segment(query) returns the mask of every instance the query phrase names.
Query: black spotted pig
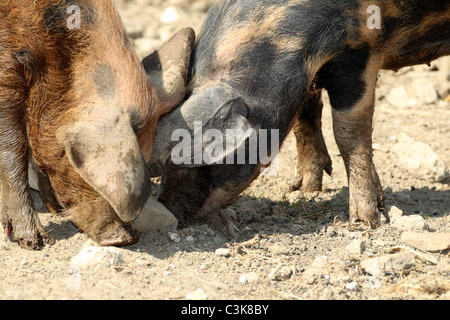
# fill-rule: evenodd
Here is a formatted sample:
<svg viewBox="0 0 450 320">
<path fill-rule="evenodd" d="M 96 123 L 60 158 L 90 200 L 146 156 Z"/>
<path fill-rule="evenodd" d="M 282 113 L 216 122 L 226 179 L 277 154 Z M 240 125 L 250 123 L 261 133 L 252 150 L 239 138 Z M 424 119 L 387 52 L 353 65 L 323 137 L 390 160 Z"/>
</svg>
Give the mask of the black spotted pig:
<svg viewBox="0 0 450 320">
<path fill-rule="evenodd" d="M 155 173 L 164 175 L 160 200 L 179 218 L 193 216 L 208 218 L 210 212 L 229 204 L 260 174 L 262 164 L 196 164 L 188 161 L 177 165 L 172 162 L 173 150 L 178 147 L 177 136 L 171 137 L 169 133 L 184 127 L 194 135 L 195 121 L 203 123 L 203 129 L 216 128 L 224 132 L 229 128 L 277 129 L 281 142 L 293 128 L 297 139 L 298 153 L 297 173 L 293 188 L 308 191 L 321 190 L 323 170 L 331 174 L 332 166 L 321 131 L 322 89 L 327 90 L 331 100 L 335 138 L 346 166 L 350 193 L 349 208 L 351 221 L 362 220 L 374 228 L 379 224 L 379 212 L 384 210 L 383 191 L 372 158 L 372 120 L 374 109 L 374 93 L 380 69 L 396 70 L 406 66 L 425 63 L 450 53 L 450 2 L 439 0 L 342 0 L 218 0 L 212 6 L 197 40 L 191 60 L 188 99 L 180 108 L 165 116 L 159 124 L 155 138 L 155 155 L 152 166 Z"/>
<path fill-rule="evenodd" d="M 188 62 L 195 37 L 191 29 L 183 29 L 166 44 L 177 58 L 167 61 L 157 51 L 152 57 L 152 65 L 156 68 L 153 87 L 127 35 L 116 8 L 110 0 L 33 1 L 9 0 L 0 2 L 0 155 L 1 201 L 0 221 L 8 235 L 25 248 L 38 249 L 43 242 L 49 243 L 53 241 L 44 230 L 34 209 L 27 180 L 28 165 L 30 161 L 38 173 L 40 191 L 49 210 L 53 212 L 63 210 L 69 213 L 73 222 L 102 245 L 124 245 L 136 242 L 139 238 L 129 225 L 136 219 L 148 214 L 157 203 L 151 198 L 151 181 L 146 162 L 151 157 L 153 135 L 159 117 L 174 108 L 183 98 L 186 88 Z M 171 69 L 170 82 L 161 81 L 166 77 L 160 70 Z"/>
</svg>

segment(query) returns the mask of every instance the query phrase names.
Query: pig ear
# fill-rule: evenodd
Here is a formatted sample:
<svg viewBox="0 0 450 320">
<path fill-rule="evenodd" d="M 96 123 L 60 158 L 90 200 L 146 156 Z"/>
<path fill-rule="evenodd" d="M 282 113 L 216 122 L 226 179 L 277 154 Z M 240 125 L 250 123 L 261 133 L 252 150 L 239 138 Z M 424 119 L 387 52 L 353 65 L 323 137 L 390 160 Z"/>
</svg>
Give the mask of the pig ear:
<svg viewBox="0 0 450 320">
<path fill-rule="evenodd" d="M 118 216 L 123 222 L 128 223 L 136 219 L 150 194 L 151 188 L 150 176 L 142 157 L 128 114 L 116 108 L 108 107 L 96 107 L 83 110 L 83 117 L 73 125 L 61 128 L 58 132 L 58 141 L 64 146 L 67 157 L 75 170 L 90 186 L 107 200 L 113 208 Z"/>
<path fill-rule="evenodd" d="M 193 29 L 186 28 L 179 31 L 159 49 L 143 59 L 142 63 L 153 87 L 156 91 L 161 102 L 161 115 L 168 113 L 183 100 L 187 90 L 188 72 L 191 53 L 195 40 L 195 33 Z"/>
<path fill-rule="evenodd" d="M 203 138 L 208 129 L 212 129 L 221 135 L 225 152 L 214 159 L 218 163 L 226 163 L 226 158 L 234 154 L 239 146 L 248 140 L 256 129 L 248 120 L 249 110 L 247 105 L 237 92 L 226 84 L 220 83 L 205 88 L 189 97 L 180 107 L 161 118 L 158 123 L 153 142 L 153 154 L 148 164 L 152 176 L 163 175 L 165 169 L 173 163 L 178 167 L 192 167 L 205 166 L 203 162 L 197 163 L 196 159 L 198 155 L 196 151 L 204 152 L 210 146 L 210 142 Z M 241 133 L 235 137 L 237 143 L 232 148 L 225 146 L 228 134 Z M 183 161 L 178 158 L 174 160 L 174 150 L 177 156 L 182 146 L 187 146 L 183 151 Z M 196 147 L 196 136 L 200 137 L 201 148 Z M 195 130 L 203 130 L 201 132 Z"/>
</svg>

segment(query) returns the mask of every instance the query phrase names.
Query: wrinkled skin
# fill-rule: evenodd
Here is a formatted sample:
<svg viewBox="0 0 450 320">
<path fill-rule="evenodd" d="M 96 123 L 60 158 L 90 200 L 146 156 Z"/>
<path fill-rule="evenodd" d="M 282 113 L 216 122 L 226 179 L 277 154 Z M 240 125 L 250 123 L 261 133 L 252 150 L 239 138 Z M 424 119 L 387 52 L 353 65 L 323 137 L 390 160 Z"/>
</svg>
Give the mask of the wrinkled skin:
<svg viewBox="0 0 450 320">
<path fill-rule="evenodd" d="M 163 117 L 157 129 L 154 146 L 157 154 L 152 164 L 153 172 L 164 175 L 160 200 L 179 218 L 187 217 L 206 218 L 212 212 L 231 203 L 260 173 L 261 165 L 173 164 L 171 150 L 177 147 L 168 133 L 180 127 L 193 129 L 195 121 L 202 121 L 204 130 L 214 128 L 220 121 L 218 110 L 227 109 L 232 101 L 242 110 L 231 115 L 218 129 L 222 131 L 250 126 L 255 129 L 278 129 L 281 142 L 293 128 L 297 140 L 298 160 L 294 182 L 291 188 L 307 192 L 321 189 L 323 172 L 332 173 L 332 165 L 321 131 L 322 104 L 320 94 L 323 89 L 327 90 L 332 106 L 334 135 L 346 167 L 350 192 L 349 213 L 351 221 L 364 220 L 372 229 L 379 225 L 380 212 L 384 212 L 384 195 L 372 158 L 372 136 L 375 90 L 379 69 L 397 70 L 406 66 L 426 63 L 450 53 L 450 2 L 441 0 L 393 1 L 271 0 L 223 1 L 219 0 L 211 7 L 195 46 L 191 62 L 188 98 L 179 109 Z M 368 9 L 371 4 L 380 7 L 380 28 L 367 28 L 372 15 Z M 211 113 L 204 112 L 205 105 Z M 210 217 L 206 220 L 218 220 Z"/>
<path fill-rule="evenodd" d="M 151 185 L 150 176 L 146 163 L 151 156 L 154 131 L 159 117 L 173 109 L 181 100 L 186 88 L 188 62 L 195 37 L 191 29 L 183 29 L 166 44 L 172 51 L 173 59 L 166 62 L 158 52 L 154 53 L 150 61 L 159 77 L 145 71 L 134 50 L 115 7 L 110 0 L 44 1 L 32 1 L 6 0 L 0 4 L 0 166 L 1 203 L 0 221 L 7 235 L 26 249 L 37 249 L 44 243 L 53 243 L 52 239 L 43 228 L 35 211 L 30 194 L 27 175 L 29 161 L 37 172 L 39 189 L 50 212 L 66 211 L 77 226 L 102 245 L 127 245 L 137 241 L 138 237 L 130 226 L 133 221 L 152 210 Z M 171 70 L 170 84 L 158 81 L 166 76 L 160 70 Z M 77 29 L 77 12 L 80 25 Z"/>
</svg>

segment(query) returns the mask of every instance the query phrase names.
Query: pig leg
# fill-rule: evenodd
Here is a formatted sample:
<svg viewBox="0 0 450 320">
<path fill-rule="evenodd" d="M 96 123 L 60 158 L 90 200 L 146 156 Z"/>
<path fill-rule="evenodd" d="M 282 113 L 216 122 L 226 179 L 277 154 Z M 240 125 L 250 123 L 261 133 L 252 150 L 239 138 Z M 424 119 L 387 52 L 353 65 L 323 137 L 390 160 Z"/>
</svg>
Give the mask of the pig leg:
<svg viewBox="0 0 450 320">
<path fill-rule="evenodd" d="M 367 60 L 362 66 L 361 58 L 365 55 L 361 54 L 357 57 L 347 57 L 347 61 L 354 61 L 353 65 L 336 66 L 332 72 L 337 75 L 333 83 L 328 83 L 328 89 L 333 110 L 333 128 L 336 141 L 343 158 L 347 172 L 349 188 L 349 209 L 350 221 L 363 221 L 369 224 L 371 228 L 376 228 L 379 223 L 379 211 L 384 212 L 384 194 L 372 158 L 372 124 L 375 100 L 374 96 L 379 63 L 376 57 Z M 339 77 L 341 70 L 343 76 Z"/>
<path fill-rule="evenodd" d="M 321 120 L 323 105 L 321 97 L 321 92 L 308 101 L 296 122 L 293 129 L 296 138 L 297 146 L 297 159 L 296 174 L 293 182 L 291 185 L 291 190 L 299 190 L 303 192 L 309 192 L 320 191 L 322 187 L 323 170 L 331 176 L 332 170 L 332 164 L 331 159 L 328 153 L 321 129 Z"/>
<path fill-rule="evenodd" d="M 26 130 L 24 122 L 25 115 L 23 106 L 19 100 L 14 103 L 14 98 L 9 99 L 6 97 L 17 97 L 19 94 L 14 95 L 4 94 L 12 92 L 3 86 L 0 89 L 3 93 L 0 97 L 0 157 L 1 203 L 0 220 L 5 230 L 7 236 L 13 235 L 13 240 L 17 241 L 21 246 L 27 249 L 38 249 L 43 242 L 48 243 L 52 243 L 52 239 L 48 236 L 40 222 L 33 205 L 28 183 L 28 151 Z"/>
</svg>

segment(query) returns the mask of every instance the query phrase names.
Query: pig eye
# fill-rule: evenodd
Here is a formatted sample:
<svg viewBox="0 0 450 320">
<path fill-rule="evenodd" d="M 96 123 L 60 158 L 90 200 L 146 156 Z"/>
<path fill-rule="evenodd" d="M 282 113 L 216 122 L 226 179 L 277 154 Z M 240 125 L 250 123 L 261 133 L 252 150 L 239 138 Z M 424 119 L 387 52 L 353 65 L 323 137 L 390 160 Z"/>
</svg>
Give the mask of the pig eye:
<svg viewBox="0 0 450 320">
<path fill-rule="evenodd" d="M 80 154 L 74 146 L 73 145 L 70 149 L 70 150 L 74 165 L 78 168 L 82 167 L 84 162 L 84 161 L 81 154 Z"/>
</svg>

